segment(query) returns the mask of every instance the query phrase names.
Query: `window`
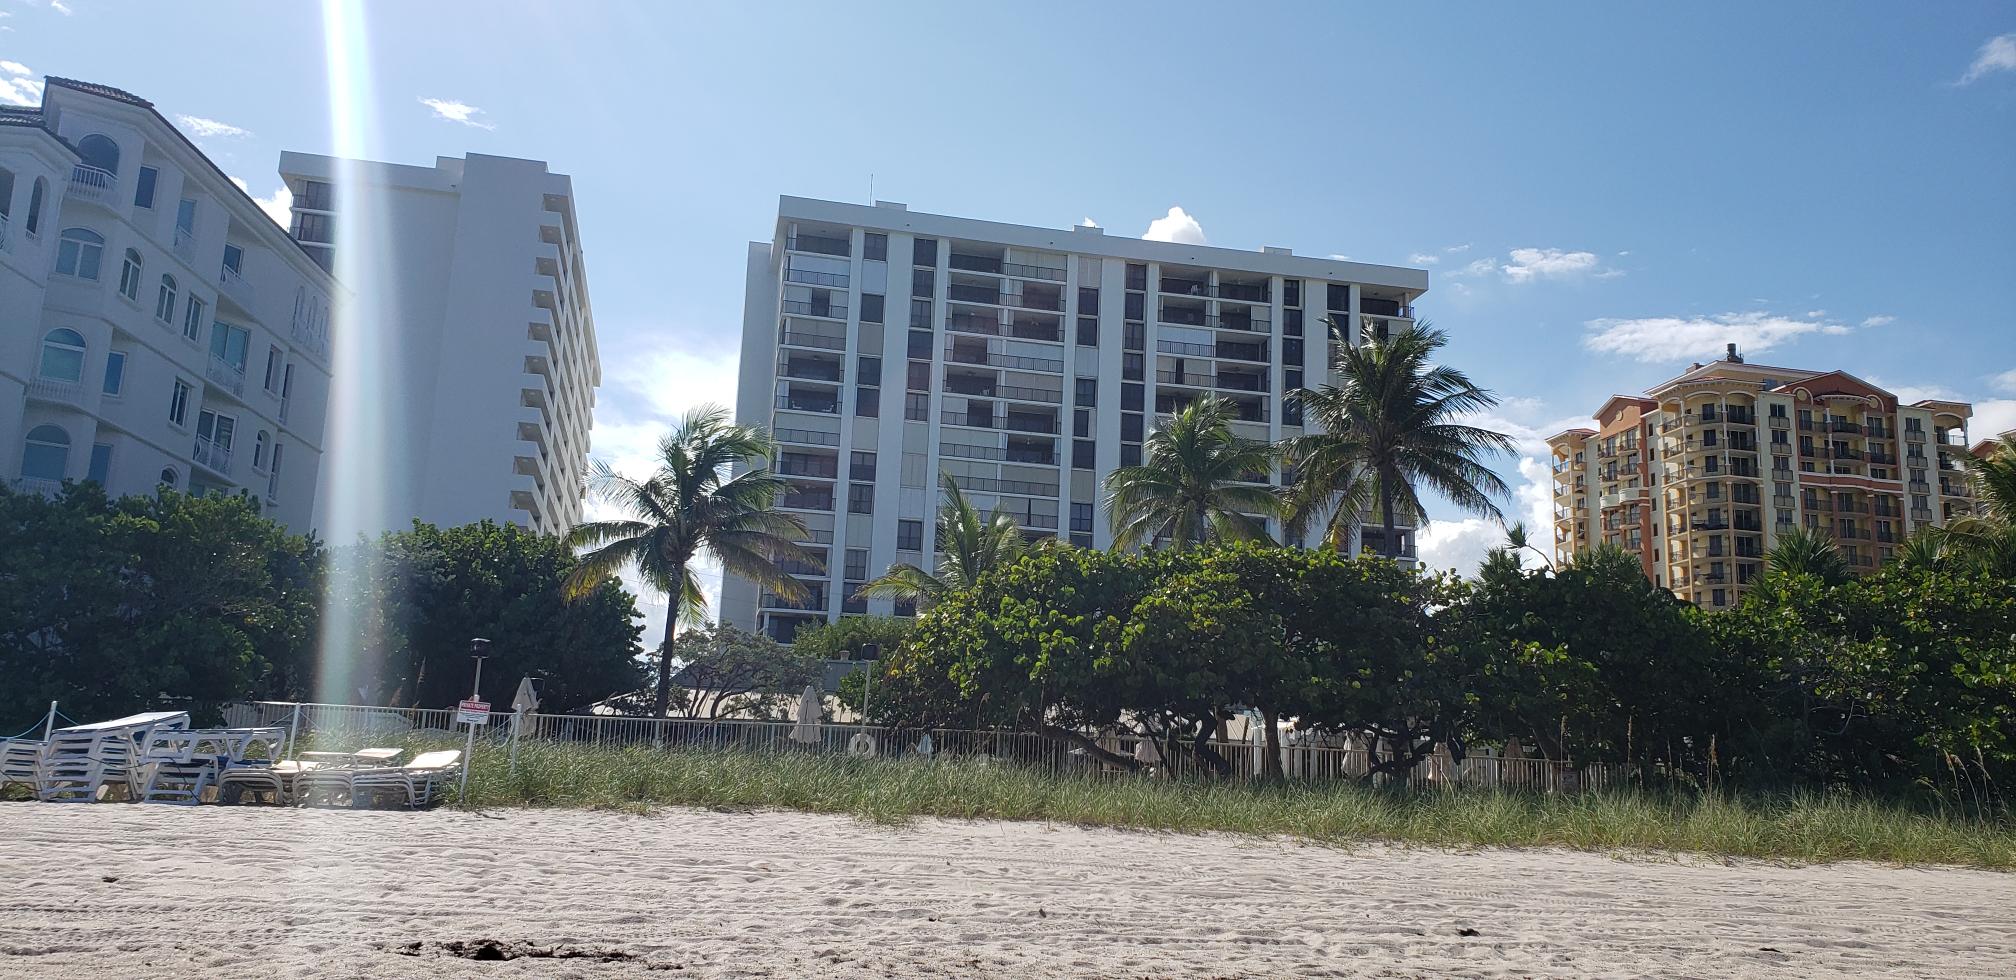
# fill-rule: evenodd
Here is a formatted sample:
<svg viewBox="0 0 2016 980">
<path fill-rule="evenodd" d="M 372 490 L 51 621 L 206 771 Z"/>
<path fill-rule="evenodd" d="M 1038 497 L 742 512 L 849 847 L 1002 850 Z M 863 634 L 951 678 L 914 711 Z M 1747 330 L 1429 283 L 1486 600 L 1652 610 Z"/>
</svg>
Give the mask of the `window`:
<svg viewBox="0 0 2016 980">
<path fill-rule="evenodd" d="M 1326 292 L 1327 301 L 1326 306 L 1329 311 L 1349 311 L 1349 286 L 1341 284 L 1328 284 Z"/>
<path fill-rule="evenodd" d="M 1145 351 L 1145 324 L 1139 323 L 1125 323 L 1123 327 L 1123 351 Z"/>
<path fill-rule="evenodd" d="M 86 349 L 84 339 L 77 331 L 65 328 L 50 331 L 44 338 L 38 376 L 49 380 L 74 383 L 81 380 Z"/>
<path fill-rule="evenodd" d="M 117 143 L 108 137 L 101 134 L 90 134 L 80 139 L 77 144 L 77 150 L 82 164 L 115 174 L 119 171 L 120 151 Z"/>
<path fill-rule="evenodd" d="M 935 293 L 935 270 L 927 269 L 914 269 L 912 297 L 925 298 L 932 297 Z"/>
<path fill-rule="evenodd" d="M 907 390 L 914 392 L 928 391 L 930 386 L 930 366 L 927 362 L 912 361 L 907 363 Z"/>
<path fill-rule="evenodd" d="M 180 199 L 178 205 L 176 223 L 176 240 L 178 244 L 193 238 L 197 207 L 197 202 L 192 199 Z"/>
<path fill-rule="evenodd" d="M 860 417 L 867 418 L 879 418 L 879 387 L 858 386 L 856 390 L 855 414 Z"/>
<path fill-rule="evenodd" d="M 875 452 L 859 451 L 852 451 L 850 459 L 850 479 L 868 481 L 872 482 L 876 476 L 876 465 L 877 461 Z"/>
<path fill-rule="evenodd" d="M 212 356 L 235 368 L 242 373 L 247 365 L 249 333 L 246 329 L 221 321 L 214 322 L 210 350 Z"/>
<path fill-rule="evenodd" d="M 1078 288 L 1078 312 L 1083 313 L 1089 313 L 1095 315 L 1098 309 L 1100 293 L 1099 289 L 1095 287 L 1082 287 Z"/>
<path fill-rule="evenodd" d="M 43 203 L 46 193 L 46 182 L 42 177 L 37 177 L 32 187 L 26 226 L 27 233 L 32 236 L 39 233 L 40 220 Z"/>
<path fill-rule="evenodd" d="M 268 479 L 267 496 L 269 501 L 277 500 L 284 444 L 277 443 L 277 438 L 272 448 Z"/>
<path fill-rule="evenodd" d="M 1283 283 L 1283 302 L 1286 307 L 1301 307 L 1301 299 L 1302 281 L 1298 279 L 1285 279 Z"/>
<path fill-rule="evenodd" d="M 129 300 L 137 301 L 142 272 L 142 258 L 136 249 L 125 249 L 119 284 L 119 293 Z"/>
<path fill-rule="evenodd" d="M 1145 385 L 1138 383 L 1122 383 L 1122 411 L 1142 411 L 1144 406 L 1144 397 Z"/>
<path fill-rule="evenodd" d="M 928 299 L 912 299 L 909 321 L 909 326 L 913 328 L 922 328 L 929 329 L 932 325 L 932 302 Z"/>
<path fill-rule="evenodd" d="M 860 320 L 865 323 L 883 323 L 885 314 L 885 299 L 884 295 L 863 293 L 861 297 Z"/>
<path fill-rule="evenodd" d="M 1084 407 L 1091 407 L 1096 406 L 1097 398 L 1097 378 L 1074 378 L 1074 400 L 1077 405 Z"/>
<path fill-rule="evenodd" d="M 845 550 L 844 567 L 844 577 L 849 580 L 862 580 L 866 578 L 869 555 L 868 549 L 862 548 L 849 548 Z"/>
<path fill-rule="evenodd" d="M 1304 372 L 1301 368 L 1284 370 L 1284 390 L 1293 391 L 1304 387 Z"/>
<path fill-rule="evenodd" d="M 86 478 L 103 486 L 108 482 L 112 445 L 99 443 L 93 445 L 89 459 Z"/>
<path fill-rule="evenodd" d="M 120 351 L 108 352 L 103 382 L 103 393 L 107 396 L 116 397 L 123 392 L 123 377 L 127 359 L 127 353 Z"/>
<path fill-rule="evenodd" d="M 1291 338 L 1282 340 L 1282 364 L 1304 364 L 1305 356 L 1304 340 L 1297 338 Z"/>
<path fill-rule="evenodd" d="M 1121 417 L 1121 438 L 1125 441 L 1138 441 L 1143 440 L 1144 416 L 1140 414 L 1128 413 L 1123 413 Z"/>
<path fill-rule="evenodd" d="M 184 337 L 191 341 L 196 341 L 200 337 L 202 325 L 207 318 L 207 304 L 193 295 L 188 298 L 184 319 L 183 330 Z"/>
<path fill-rule="evenodd" d="M 913 265 L 935 267 L 937 263 L 937 243 L 936 239 L 918 238 L 913 240 Z"/>
<path fill-rule="evenodd" d="M 1142 381 L 1144 377 L 1144 358 L 1141 353 L 1123 353 L 1122 368 L 1122 378 L 1128 381 Z"/>
<path fill-rule="evenodd" d="M 880 356 L 874 355 L 862 355 L 858 357 L 857 368 L 857 382 L 864 385 L 879 385 L 882 367 L 882 360 Z"/>
<path fill-rule="evenodd" d="M 243 250 L 240 246 L 228 244 L 224 247 L 223 260 L 223 268 L 234 274 L 242 272 Z"/>
<path fill-rule="evenodd" d="M 887 235 L 881 233 L 865 232 L 863 237 L 864 253 L 864 258 L 870 260 L 887 261 Z"/>
<path fill-rule="evenodd" d="M 1082 438 L 1092 436 L 1092 420 L 1093 414 L 1090 409 L 1079 409 L 1074 412 L 1073 436 Z"/>
<path fill-rule="evenodd" d="M 1078 439 L 1073 441 L 1072 458 L 1072 468 L 1092 470 L 1096 468 L 1096 443 L 1092 440 Z"/>
<path fill-rule="evenodd" d="M 138 170 L 136 186 L 135 204 L 137 207 L 153 209 L 155 190 L 159 172 L 156 168 L 143 166 Z"/>
<path fill-rule="evenodd" d="M 277 394 L 282 374 L 283 355 L 280 348 L 276 345 L 270 345 L 263 378 L 262 387 L 270 393 Z"/>
<path fill-rule="evenodd" d="M 899 550 L 922 551 L 923 525 L 920 520 L 898 520 L 898 528 L 897 547 Z"/>
<path fill-rule="evenodd" d="M 929 421 L 929 395 L 925 393 L 911 393 L 906 395 L 905 406 L 905 419 L 912 421 Z"/>
<path fill-rule="evenodd" d="M 1122 444 L 1120 454 L 1120 465 L 1125 466 L 1141 466 L 1142 452 L 1142 447 L 1138 444 Z"/>
<path fill-rule="evenodd" d="M 1124 317 L 1128 320 L 1145 320 L 1145 295 L 1138 293 L 1130 293 L 1125 296 L 1124 309 Z"/>
<path fill-rule="evenodd" d="M 1304 320 L 1303 311 L 1299 309 L 1284 310 L 1284 323 L 1283 330 L 1284 336 L 1295 337 L 1301 337 L 1304 333 Z"/>
<path fill-rule="evenodd" d="M 91 280 L 99 279 L 104 241 L 102 236 L 88 228 L 74 227 L 63 230 L 61 234 L 56 269 L 57 274 Z"/>
<path fill-rule="evenodd" d="M 268 431 L 260 430 L 255 437 L 255 449 L 253 463 L 254 469 L 264 471 L 266 456 L 271 437 Z"/>
<path fill-rule="evenodd" d="M 1089 347 L 1098 347 L 1098 322 L 1095 316 L 1080 316 L 1077 321 L 1076 342 L 1078 346 Z"/>
<path fill-rule="evenodd" d="M 70 439 L 65 431 L 55 425 L 43 425 L 30 430 L 26 438 L 21 469 L 21 476 L 27 479 L 60 480 L 65 476 Z"/>
<path fill-rule="evenodd" d="M 178 290 L 178 283 L 172 275 L 163 274 L 158 288 L 155 315 L 156 319 L 164 323 L 172 323 Z"/>
<path fill-rule="evenodd" d="M 174 381 L 168 418 L 171 423 L 179 427 L 186 427 L 187 423 L 186 416 L 193 389 L 189 383 L 179 378 Z"/>
<path fill-rule="evenodd" d="M 933 334 L 927 330 L 913 330 L 908 333 L 907 350 L 907 357 L 929 361 L 932 357 L 932 342 Z"/>
<path fill-rule="evenodd" d="M 220 450 L 231 450 L 235 431 L 235 418 L 208 410 L 202 410 L 199 414 L 197 433 L 198 440 L 211 443 Z"/>
<path fill-rule="evenodd" d="M 163 469 L 159 475 L 159 483 L 172 489 L 178 485 L 179 479 L 179 475 L 173 467 L 168 467 Z"/>
<path fill-rule="evenodd" d="M 848 512 L 856 514 L 872 514 L 873 510 L 874 485 L 867 483 L 850 483 L 847 491 Z"/>
<path fill-rule="evenodd" d="M 1125 273 L 1125 288 L 1132 290 L 1146 290 L 1147 269 L 1145 264 L 1137 264 L 1131 263 L 1126 266 Z"/>
<path fill-rule="evenodd" d="M 1090 532 L 1093 528 L 1093 522 L 1094 506 L 1089 503 L 1074 503 L 1070 504 L 1070 530 L 1074 532 Z"/>
</svg>

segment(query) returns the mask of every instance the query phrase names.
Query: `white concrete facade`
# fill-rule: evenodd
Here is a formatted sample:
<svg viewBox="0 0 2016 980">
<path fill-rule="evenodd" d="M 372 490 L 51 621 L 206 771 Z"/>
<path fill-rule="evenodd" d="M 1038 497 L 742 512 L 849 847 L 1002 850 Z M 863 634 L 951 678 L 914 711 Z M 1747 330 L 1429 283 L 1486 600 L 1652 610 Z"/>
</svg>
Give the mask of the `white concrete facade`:
<svg viewBox="0 0 2016 980">
<path fill-rule="evenodd" d="M 305 248 L 347 280 L 365 281 L 343 269 L 336 234 L 359 233 L 380 262 L 370 272 L 394 317 L 397 350 L 369 397 L 383 399 L 388 416 L 383 517 L 393 530 L 415 519 L 449 527 L 488 518 L 552 534 L 563 533 L 583 519 L 582 487 L 600 367 L 570 178 L 537 161 L 472 154 L 465 159 L 442 157 L 431 167 L 353 161 L 288 151 L 280 164 L 293 196 L 293 235 Z"/>
<path fill-rule="evenodd" d="M 50 77 L 39 108 L 0 110 L 0 436 L 0 479 L 35 492 L 53 492 L 63 480 L 97 480 L 114 496 L 153 493 L 160 484 L 198 494 L 237 493 L 297 532 L 311 528 L 329 384 L 328 312 L 336 285 L 257 204 L 143 99 L 115 88 Z"/>
<path fill-rule="evenodd" d="M 787 638 L 804 622 L 897 610 L 887 600 L 850 600 L 857 587 L 899 561 L 932 568 L 939 473 L 950 473 L 981 510 L 1010 512 L 1031 537 L 1058 535 L 1082 546 L 1105 547 L 1112 541 L 1100 487 L 1114 469 L 1137 463 L 1143 440 L 1158 418 L 1207 393 L 1227 398 L 1239 408 L 1239 434 L 1267 442 L 1304 431 L 1281 393 L 1327 381 L 1330 345 L 1324 320 L 1334 319 L 1354 341 L 1411 324 L 1413 302 L 1429 287 L 1426 271 L 1304 257 L 1273 247 L 1259 252 L 1105 236 L 1098 228 L 1048 229 L 921 213 L 896 204 L 861 205 L 783 197 L 773 240 L 749 245 L 737 419 L 771 428 L 781 444 L 777 468 L 796 488 L 783 503 L 812 530 L 804 544 L 824 560 L 793 572 L 815 593 L 810 602 L 790 603 L 730 574 L 723 585 L 722 620 Z M 1376 548 L 1379 529 L 1369 528 L 1359 544 Z M 1412 555 L 1413 530 L 1405 529 L 1402 548 Z"/>
</svg>

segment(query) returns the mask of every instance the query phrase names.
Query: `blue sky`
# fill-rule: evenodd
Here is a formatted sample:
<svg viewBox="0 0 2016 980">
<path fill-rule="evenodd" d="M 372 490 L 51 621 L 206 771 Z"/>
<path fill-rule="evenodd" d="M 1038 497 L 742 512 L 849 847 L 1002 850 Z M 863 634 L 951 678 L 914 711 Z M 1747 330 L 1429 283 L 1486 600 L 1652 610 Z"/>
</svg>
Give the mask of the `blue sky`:
<svg viewBox="0 0 2016 980">
<path fill-rule="evenodd" d="M 1638 391 L 1735 341 L 1760 362 L 1845 369 L 1906 393 L 1972 398 L 1987 429 L 2016 427 L 2016 5 L 1954 2 L 1931 8 L 1831 4 L 1551 5 L 831 4 L 381 3 L 367 9 L 382 159 L 418 163 L 470 151 L 540 158 L 574 178 L 606 375 L 594 437 L 599 451 L 634 461 L 671 414 L 697 401 L 731 399 L 744 241 L 768 237 L 779 193 L 864 201 L 869 193 L 922 210 L 1061 227 L 1089 217 L 1116 234 L 1137 234 L 1178 206 L 1213 244 L 1424 266 L 1433 274 L 1422 312 L 1452 335 L 1449 359 L 1506 398 L 1496 421 L 1526 442 L 1584 416 L 1613 391 Z M 189 122 L 202 146 L 261 197 L 273 194 L 280 150 L 331 151 L 320 15 L 312 4 L 0 0 L 0 98 L 27 93 L 45 72 L 125 86 Z M 1423 547 L 1436 564 L 1469 565 L 1498 531 L 1440 514 Z M 1539 486 L 1510 459 L 1502 471 L 1523 492 L 1507 511 L 1531 515 Z"/>
</svg>

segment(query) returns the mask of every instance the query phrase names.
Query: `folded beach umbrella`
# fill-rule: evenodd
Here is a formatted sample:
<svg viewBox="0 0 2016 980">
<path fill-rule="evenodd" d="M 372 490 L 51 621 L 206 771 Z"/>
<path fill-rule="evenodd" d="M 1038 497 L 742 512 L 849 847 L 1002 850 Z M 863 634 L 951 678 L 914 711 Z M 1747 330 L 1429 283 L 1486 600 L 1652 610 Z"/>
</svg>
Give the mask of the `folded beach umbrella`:
<svg viewBox="0 0 2016 980">
<path fill-rule="evenodd" d="M 791 739 L 807 745 L 820 741 L 820 724 L 822 713 L 822 698 L 815 685 L 808 684 L 803 691 L 798 709 L 796 723 L 790 735 Z"/>
</svg>

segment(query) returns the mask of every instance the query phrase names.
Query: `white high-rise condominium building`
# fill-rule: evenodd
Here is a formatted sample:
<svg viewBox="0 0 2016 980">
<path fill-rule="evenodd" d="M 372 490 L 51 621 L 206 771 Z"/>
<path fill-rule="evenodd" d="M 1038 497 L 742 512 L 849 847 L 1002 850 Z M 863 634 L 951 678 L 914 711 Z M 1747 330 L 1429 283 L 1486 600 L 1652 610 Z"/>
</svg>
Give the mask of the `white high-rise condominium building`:
<svg viewBox="0 0 2016 980">
<path fill-rule="evenodd" d="M 1144 439 L 1160 417 L 1210 393 L 1236 404 L 1241 436 L 1269 441 L 1303 432 L 1302 419 L 1281 393 L 1326 382 L 1330 344 L 1324 320 L 1333 320 L 1355 340 L 1404 328 L 1429 281 L 1425 271 L 1304 257 L 1274 247 L 1257 252 L 1106 236 L 1098 228 L 1046 229 L 920 213 L 892 203 L 869 206 L 784 197 L 773 240 L 749 246 L 737 419 L 770 427 L 781 445 L 775 469 L 794 486 L 781 503 L 810 528 L 805 544 L 822 562 L 790 566 L 812 595 L 796 603 L 730 575 L 724 585 L 722 619 L 787 640 L 802 624 L 854 613 L 902 613 L 885 600 L 854 601 L 856 589 L 897 561 L 933 568 L 939 473 L 951 474 L 981 510 L 1011 513 L 1030 537 L 1060 535 L 1081 546 L 1106 547 L 1111 541 L 1100 485 L 1117 467 L 1139 463 Z M 1381 532 L 1374 527 L 1358 543 L 1376 550 Z M 1402 530 L 1404 553 L 1413 554 L 1412 528 Z"/>
<path fill-rule="evenodd" d="M 386 411 L 383 520 L 394 529 L 415 518 L 446 527 L 487 518 L 558 534 L 582 520 L 581 489 L 600 367 L 570 178 L 536 161 L 472 154 L 465 159 L 440 157 L 432 167 L 363 162 L 290 152 L 282 154 L 281 170 L 293 195 L 293 236 L 316 258 L 348 281 L 375 283 L 367 305 L 397 320 L 382 331 L 397 351 L 374 362 L 375 380 L 367 395 L 381 399 Z M 342 269 L 352 252 L 336 247 L 338 230 L 362 236 L 357 259 L 369 272 Z"/>
<path fill-rule="evenodd" d="M 198 494 L 243 494 L 269 515 L 299 531 L 311 527 L 329 381 L 328 317 L 335 283 L 253 200 L 141 97 L 107 86 L 51 77 L 39 108 L 0 108 L 0 478 L 33 492 L 53 492 L 65 480 L 96 480 L 114 495 L 153 493 L 161 484 Z"/>
</svg>

